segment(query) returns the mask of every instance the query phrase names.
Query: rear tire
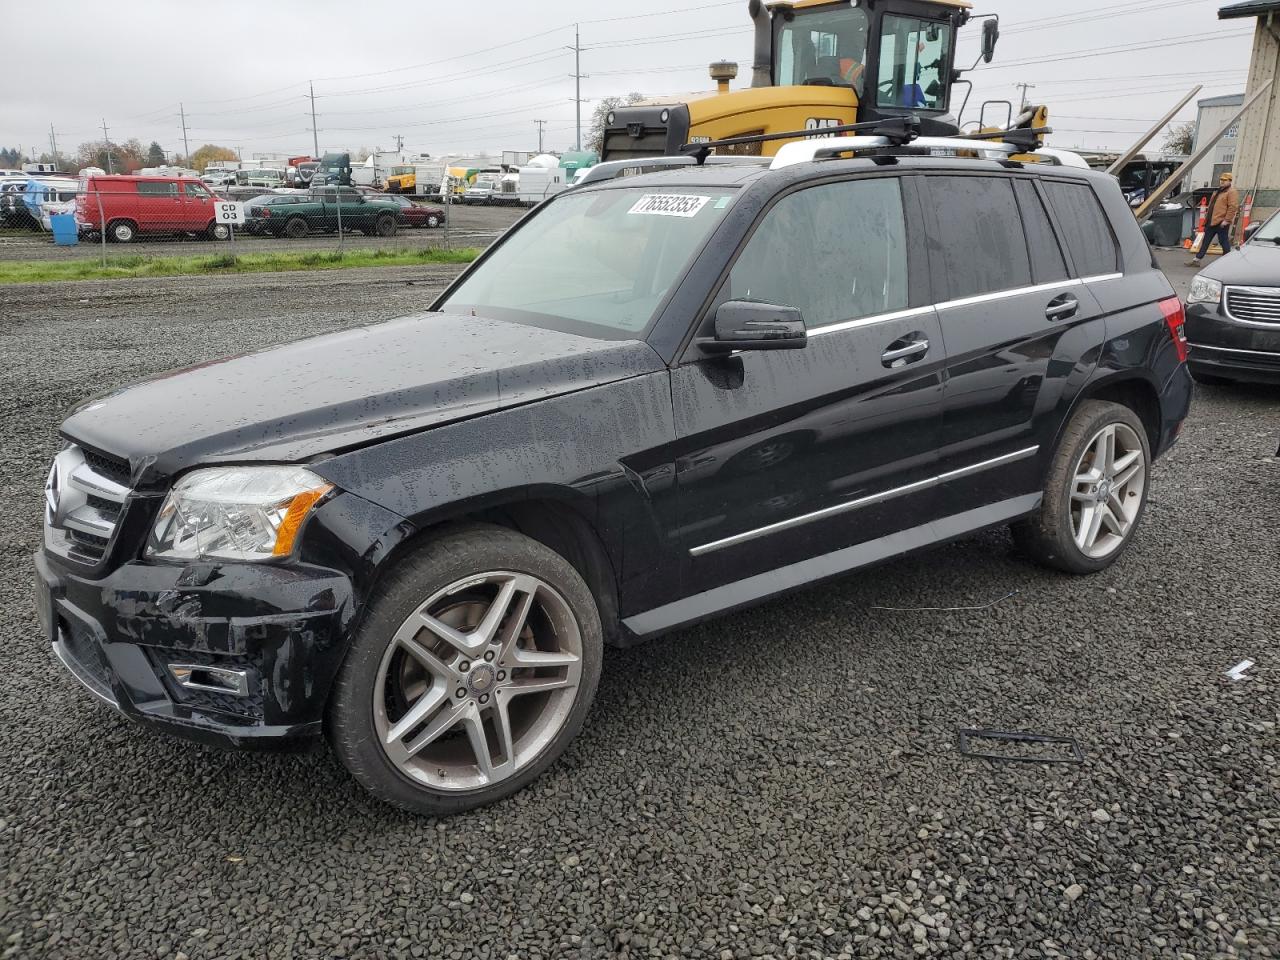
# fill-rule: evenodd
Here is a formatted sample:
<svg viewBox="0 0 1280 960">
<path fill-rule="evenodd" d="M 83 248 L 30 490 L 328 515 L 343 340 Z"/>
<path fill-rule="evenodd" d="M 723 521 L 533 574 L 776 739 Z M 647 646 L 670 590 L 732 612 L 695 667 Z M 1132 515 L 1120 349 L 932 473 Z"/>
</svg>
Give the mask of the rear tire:
<svg viewBox="0 0 1280 960">
<path fill-rule="evenodd" d="M 385 802 L 411 812 L 440 816 L 477 808 L 514 794 L 551 766 L 582 727 L 598 683 L 604 638 L 594 598 L 573 565 L 543 544 L 504 528 L 474 525 L 445 534 L 400 560 L 382 579 L 335 683 L 326 715 L 326 733 L 337 756 L 363 788 Z"/>
<path fill-rule="evenodd" d="M 306 222 L 301 217 L 295 217 L 286 221 L 283 230 L 284 235 L 291 239 L 301 239 L 307 236 L 308 230 Z"/>
<path fill-rule="evenodd" d="M 1146 428 L 1134 411 L 1118 403 L 1090 400 L 1083 403 L 1067 425 L 1050 464 L 1041 506 L 1035 513 L 1011 526 L 1015 542 L 1025 555 L 1045 566 L 1075 574 L 1095 573 L 1112 565 L 1129 545 L 1144 513 L 1148 494 L 1151 457 Z"/>
<path fill-rule="evenodd" d="M 130 221 L 124 220 L 118 220 L 110 223 L 108 227 L 108 235 L 111 242 L 126 243 L 132 242 L 136 239 L 137 233 L 136 225 Z"/>
<path fill-rule="evenodd" d="M 395 235 L 397 231 L 397 224 L 394 218 L 385 215 L 380 217 L 376 220 L 374 231 L 379 237 L 390 237 Z"/>
</svg>

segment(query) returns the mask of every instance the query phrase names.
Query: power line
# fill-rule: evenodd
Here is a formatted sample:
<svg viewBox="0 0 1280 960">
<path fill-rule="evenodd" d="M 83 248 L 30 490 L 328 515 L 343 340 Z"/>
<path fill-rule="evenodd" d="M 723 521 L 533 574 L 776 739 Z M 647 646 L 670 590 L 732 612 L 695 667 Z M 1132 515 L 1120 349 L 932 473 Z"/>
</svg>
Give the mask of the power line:
<svg viewBox="0 0 1280 960">
<path fill-rule="evenodd" d="M 1159 47 L 1169 47 L 1181 45 L 1250 36 L 1252 31 L 1240 31 L 1236 30 L 1205 34 L 1180 35 L 1136 44 L 1126 44 L 1109 47 L 1094 48 L 1057 55 L 1052 55 L 1010 62 L 985 68 L 984 73 L 1001 69 L 1066 61 L 1088 57 L 1134 52 Z"/>
</svg>

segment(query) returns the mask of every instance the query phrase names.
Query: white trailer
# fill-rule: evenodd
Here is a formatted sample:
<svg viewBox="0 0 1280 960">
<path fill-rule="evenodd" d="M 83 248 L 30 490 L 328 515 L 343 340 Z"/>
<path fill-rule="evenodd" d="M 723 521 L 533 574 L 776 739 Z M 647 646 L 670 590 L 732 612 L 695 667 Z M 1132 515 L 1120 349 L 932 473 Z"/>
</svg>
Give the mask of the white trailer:
<svg viewBox="0 0 1280 960">
<path fill-rule="evenodd" d="M 531 159 L 528 165 L 520 167 L 518 173 L 518 198 L 520 203 L 527 205 L 535 205 L 565 189 L 569 184 L 568 177 L 569 171 L 559 165 L 559 159 L 553 155 L 543 154 Z"/>
</svg>

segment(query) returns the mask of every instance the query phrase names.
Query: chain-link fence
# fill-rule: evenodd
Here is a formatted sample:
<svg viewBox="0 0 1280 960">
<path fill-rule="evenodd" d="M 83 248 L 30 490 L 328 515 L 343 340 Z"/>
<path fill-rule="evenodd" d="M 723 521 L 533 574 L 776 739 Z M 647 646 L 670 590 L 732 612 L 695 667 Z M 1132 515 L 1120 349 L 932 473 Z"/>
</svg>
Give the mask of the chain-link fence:
<svg viewBox="0 0 1280 960">
<path fill-rule="evenodd" d="M 392 251 L 486 246 L 525 212 L 526 206 L 495 195 L 475 204 L 447 194 L 435 201 L 367 186 L 267 183 L 259 177 L 238 177 L 225 182 L 182 174 L 138 176 L 88 173 L 79 177 L 49 176 L 18 178 L 0 184 L 0 259 L 98 258 L 104 262 L 124 256 L 236 255 L 291 251 Z"/>
</svg>

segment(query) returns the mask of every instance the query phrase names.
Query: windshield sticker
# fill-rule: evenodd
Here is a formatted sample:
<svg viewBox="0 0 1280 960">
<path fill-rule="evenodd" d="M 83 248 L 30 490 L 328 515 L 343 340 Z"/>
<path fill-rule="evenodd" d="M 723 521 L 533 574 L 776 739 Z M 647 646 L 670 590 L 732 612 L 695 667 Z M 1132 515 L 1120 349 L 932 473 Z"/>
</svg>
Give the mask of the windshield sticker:
<svg viewBox="0 0 1280 960">
<path fill-rule="evenodd" d="M 643 195 L 628 212 L 631 215 L 654 215 L 693 218 L 711 198 L 705 196 L 683 195 L 654 195 Z"/>
<path fill-rule="evenodd" d="M 725 209 L 731 200 L 731 196 L 722 196 L 717 201 L 714 209 Z"/>
</svg>

